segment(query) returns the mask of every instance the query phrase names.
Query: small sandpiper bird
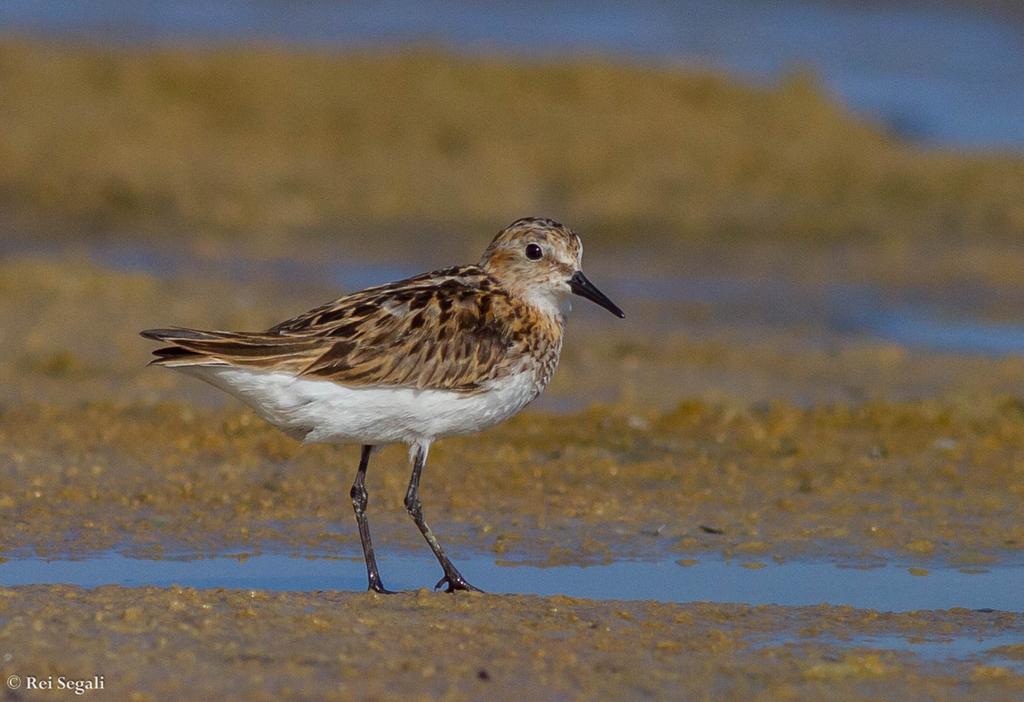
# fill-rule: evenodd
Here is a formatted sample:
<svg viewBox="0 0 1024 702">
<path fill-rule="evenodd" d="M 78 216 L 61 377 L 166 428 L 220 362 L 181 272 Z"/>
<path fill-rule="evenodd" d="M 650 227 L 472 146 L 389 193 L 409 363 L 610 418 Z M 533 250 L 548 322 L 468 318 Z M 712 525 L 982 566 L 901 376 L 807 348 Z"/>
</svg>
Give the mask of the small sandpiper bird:
<svg viewBox="0 0 1024 702">
<path fill-rule="evenodd" d="M 183 328 L 143 330 L 142 336 L 170 344 L 155 351 L 153 364 L 181 370 L 240 398 L 268 422 L 305 443 L 323 442 L 362 445 L 361 461 L 350 493 L 363 549 L 370 590 L 386 593 L 377 567 L 365 511 L 369 497 L 363 481 L 373 449 L 390 443 L 407 443 L 413 468 L 404 504 L 444 571 L 435 589 L 476 590 L 452 564 L 425 521 L 417 489 L 430 445 L 439 437 L 470 433 L 506 420 L 538 396 L 548 384 L 560 358 L 568 292 L 585 297 L 622 318 L 624 312 L 594 286 L 581 272 L 582 242 L 576 233 L 551 219 L 525 218 L 512 223 L 494 238 L 478 264 L 453 267 L 349 294 L 262 332 L 205 331 Z"/>
</svg>

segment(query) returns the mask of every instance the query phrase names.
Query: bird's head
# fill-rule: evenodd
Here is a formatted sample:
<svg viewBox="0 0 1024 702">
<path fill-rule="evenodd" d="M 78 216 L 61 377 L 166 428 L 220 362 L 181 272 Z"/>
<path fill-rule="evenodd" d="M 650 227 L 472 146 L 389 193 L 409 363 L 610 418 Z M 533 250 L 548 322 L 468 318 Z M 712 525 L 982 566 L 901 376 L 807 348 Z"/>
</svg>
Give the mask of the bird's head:
<svg viewBox="0 0 1024 702">
<path fill-rule="evenodd" d="M 583 246 L 580 237 L 568 227 L 549 219 L 525 218 L 516 221 L 498 233 L 484 253 L 480 265 L 504 286 L 541 310 L 556 317 L 561 317 L 561 302 L 570 293 L 585 297 L 620 317 L 624 317 L 623 311 L 589 281 L 581 270 Z"/>
</svg>

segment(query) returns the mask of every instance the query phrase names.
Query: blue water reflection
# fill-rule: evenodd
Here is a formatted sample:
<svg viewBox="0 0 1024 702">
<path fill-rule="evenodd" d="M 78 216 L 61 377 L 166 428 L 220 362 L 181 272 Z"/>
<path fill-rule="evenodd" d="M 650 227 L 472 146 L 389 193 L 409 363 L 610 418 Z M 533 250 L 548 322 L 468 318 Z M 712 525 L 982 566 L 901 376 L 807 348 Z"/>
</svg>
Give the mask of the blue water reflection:
<svg viewBox="0 0 1024 702">
<path fill-rule="evenodd" d="M 709 556 L 685 567 L 673 561 L 618 561 L 603 565 L 542 567 L 499 563 L 490 557 L 460 558 L 460 569 L 473 582 L 489 592 L 547 595 L 567 595 L 584 598 L 686 602 L 696 601 L 764 605 L 808 606 L 827 604 L 892 611 L 961 608 L 1024 611 L 1024 568 L 1009 565 L 971 573 L 949 568 L 933 569 L 924 577 L 898 565 L 863 568 L 838 567 L 828 562 L 770 562 L 754 567 Z M 185 586 L 199 588 L 265 589 L 283 591 L 364 590 L 365 572 L 361 558 L 326 559 L 267 554 L 245 557 L 145 560 L 108 553 L 77 560 L 14 559 L 0 564 L 0 586 L 61 583 L 92 587 L 109 584 L 128 586 Z M 407 590 L 431 586 L 438 575 L 436 563 L 429 556 L 379 555 L 381 570 L 390 588 Z"/>
</svg>

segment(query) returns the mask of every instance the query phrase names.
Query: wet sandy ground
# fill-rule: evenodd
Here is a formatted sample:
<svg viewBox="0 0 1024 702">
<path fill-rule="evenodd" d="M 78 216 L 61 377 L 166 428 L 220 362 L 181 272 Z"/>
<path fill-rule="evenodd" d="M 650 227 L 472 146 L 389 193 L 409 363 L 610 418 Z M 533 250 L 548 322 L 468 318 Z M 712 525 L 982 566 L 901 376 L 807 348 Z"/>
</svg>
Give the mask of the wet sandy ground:
<svg viewBox="0 0 1024 702">
<path fill-rule="evenodd" d="M 65 586 L 36 586 L 0 590 L 2 671 L 9 675 L 80 679 L 103 675 L 104 691 L 88 693 L 95 699 L 153 700 L 174 698 L 271 700 L 326 699 L 757 699 L 947 699 L 1004 700 L 1024 696 L 1023 647 L 1011 643 L 974 660 L 938 663 L 871 645 L 872 637 L 899 637 L 911 641 L 1022 632 L 1024 619 L 1018 614 L 963 611 L 887 614 L 836 607 L 792 608 L 694 604 L 678 605 L 515 596 L 449 595 L 421 591 L 391 596 L 330 592 L 305 593 L 104 587 L 89 591 Z M 8 699 L 32 699 L 44 693 L 6 691 Z"/>
<path fill-rule="evenodd" d="M 823 288 L 830 264 L 751 263 L 757 252 L 723 263 L 685 257 L 684 278 L 708 274 L 755 282 L 728 298 L 671 296 L 673 278 L 652 293 L 623 284 L 631 274 L 596 260 L 591 277 L 612 282 L 631 314 L 624 324 L 579 307 L 555 381 L 540 405 L 487 434 L 437 443 L 424 477 L 426 515 L 456 561 L 470 557 L 550 565 L 606 563 L 629 557 L 690 564 L 720 557 L 755 569 L 803 559 L 910 565 L 920 574 L 944 567 L 970 571 L 1019 564 L 1024 535 L 1019 516 L 1024 510 L 1024 366 L 1018 358 L 915 349 L 831 328 Z M 105 676 L 105 696 L 115 699 L 160 699 L 186 696 L 249 699 L 357 698 L 614 697 L 913 699 L 1011 699 L 1022 695 L 1020 615 L 963 611 L 888 614 L 867 609 L 632 603 L 515 596 L 453 597 L 420 591 L 383 599 L 352 592 L 286 592 L 32 586 L 3 590 L 0 626 L 4 675 Z M 354 448 L 300 447 L 231 401 L 191 380 L 144 366 L 150 345 L 136 336 L 137 329 L 167 322 L 256 329 L 337 294 L 336 281 L 253 275 L 219 277 L 226 253 L 191 259 L 182 271 L 112 266 L 87 255 L 18 253 L 0 262 L 0 553 L 10 560 L 32 553 L 61 558 L 116 551 L 149 558 L 230 552 L 357 555 L 358 544 L 347 495 L 357 457 Z M 955 272 L 1001 294 L 972 314 L 1012 320 L 1017 270 L 990 250 L 909 266 L 913 252 L 887 257 L 854 251 L 843 261 L 846 274 L 898 297 L 906 286 L 942 301 Z M 370 516 L 378 551 L 391 555 L 427 553 L 400 504 L 409 472 L 403 450 L 391 447 L 376 457 L 369 474 Z M 955 658 L 923 654 L 931 642 L 995 636 L 1004 649 Z M 796 281 L 795 293 L 759 299 L 758 277 Z M 432 568 L 411 582 L 430 585 L 437 576 Z M 43 696 L 21 689 L 12 700 Z"/>
<path fill-rule="evenodd" d="M 1024 549 L 1024 528 L 1018 517 L 1024 507 L 1024 415 L 1019 404 L 1009 400 L 984 412 L 935 402 L 803 410 L 781 404 L 736 410 L 693 401 L 661 414 L 605 408 L 566 416 L 527 414 L 481 436 L 438 442 L 425 474 L 423 492 L 426 514 L 449 544 L 548 563 L 593 563 L 623 556 L 657 558 L 667 553 L 713 553 L 759 559 L 807 556 L 872 560 L 894 552 L 960 566 L 992 564 Z M 71 407 L 9 407 L 0 417 L 0 540 L 9 554 L 30 550 L 50 554 L 123 548 L 139 553 L 212 552 L 265 545 L 330 554 L 356 546 L 347 494 L 354 473 L 355 449 L 300 446 L 244 411 L 196 409 L 178 404 L 155 406 L 90 404 Z M 370 518 L 382 547 L 413 548 L 421 544 L 401 505 L 408 474 L 404 449 L 390 447 L 382 452 L 369 470 Z"/>
<path fill-rule="evenodd" d="M 622 328 L 583 309 L 573 325 L 562 365 L 542 405 L 480 436 L 438 442 L 424 477 L 426 515 L 453 555 L 486 554 L 497 560 L 553 565 L 605 563 L 626 557 L 679 562 L 722 557 L 754 567 L 801 559 L 867 564 L 898 561 L 915 567 L 977 570 L 1019 563 L 1024 537 L 1019 515 L 1024 511 L 1024 367 L 1018 358 L 926 351 L 831 331 L 812 300 L 792 320 L 769 305 L 639 299 L 629 301 L 640 320 Z M 105 676 L 105 696 L 115 699 L 215 698 L 280 699 L 607 697 L 914 699 L 1013 699 L 1023 694 L 1020 614 L 959 610 L 894 614 L 843 607 L 800 608 L 573 600 L 556 597 L 442 595 L 422 591 L 381 598 L 360 593 L 236 591 L 39 585 L 0 590 L 0 668 L 5 675 Z M 84 259 L 18 255 L 0 262 L 0 537 L 6 559 L 38 554 L 61 558 L 117 551 L 149 558 L 235 551 L 354 556 L 358 546 L 347 494 L 357 458 L 354 448 L 300 447 L 230 401 L 172 373 L 143 367 L 149 345 L 135 336 L 137 328 L 171 322 L 255 329 L 336 294 L 323 280 L 227 279 L 118 270 Z M 376 457 L 369 474 L 370 518 L 379 552 L 424 554 L 426 550 L 400 505 L 408 474 L 404 451 L 392 447 Z M 1001 648 L 955 659 L 916 654 L 914 646 L 964 637 L 1001 637 Z M 873 275 L 882 287 L 900 279 L 895 265 Z M 681 331 L 652 334 L 658 319 Z M 1001 303 L 990 310 L 993 319 L 1012 317 Z M 11 700 L 41 696 L 21 688 Z"/>
</svg>

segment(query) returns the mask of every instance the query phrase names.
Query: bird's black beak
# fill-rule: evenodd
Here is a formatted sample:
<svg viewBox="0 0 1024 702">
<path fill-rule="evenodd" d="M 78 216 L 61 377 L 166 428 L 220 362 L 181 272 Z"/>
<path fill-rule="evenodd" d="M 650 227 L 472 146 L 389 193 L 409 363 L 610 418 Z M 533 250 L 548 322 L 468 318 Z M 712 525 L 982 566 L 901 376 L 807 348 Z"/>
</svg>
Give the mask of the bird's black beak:
<svg viewBox="0 0 1024 702">
<path fill-rule="evenodd" d="M 595 286 L 591 283 L 581 271 L 576 271 L 569 281 L 570 288 L 573 293 L 588 299 L 611 312 L 620 318 L 624 318 L 624 312 Z"/>
</svg>

